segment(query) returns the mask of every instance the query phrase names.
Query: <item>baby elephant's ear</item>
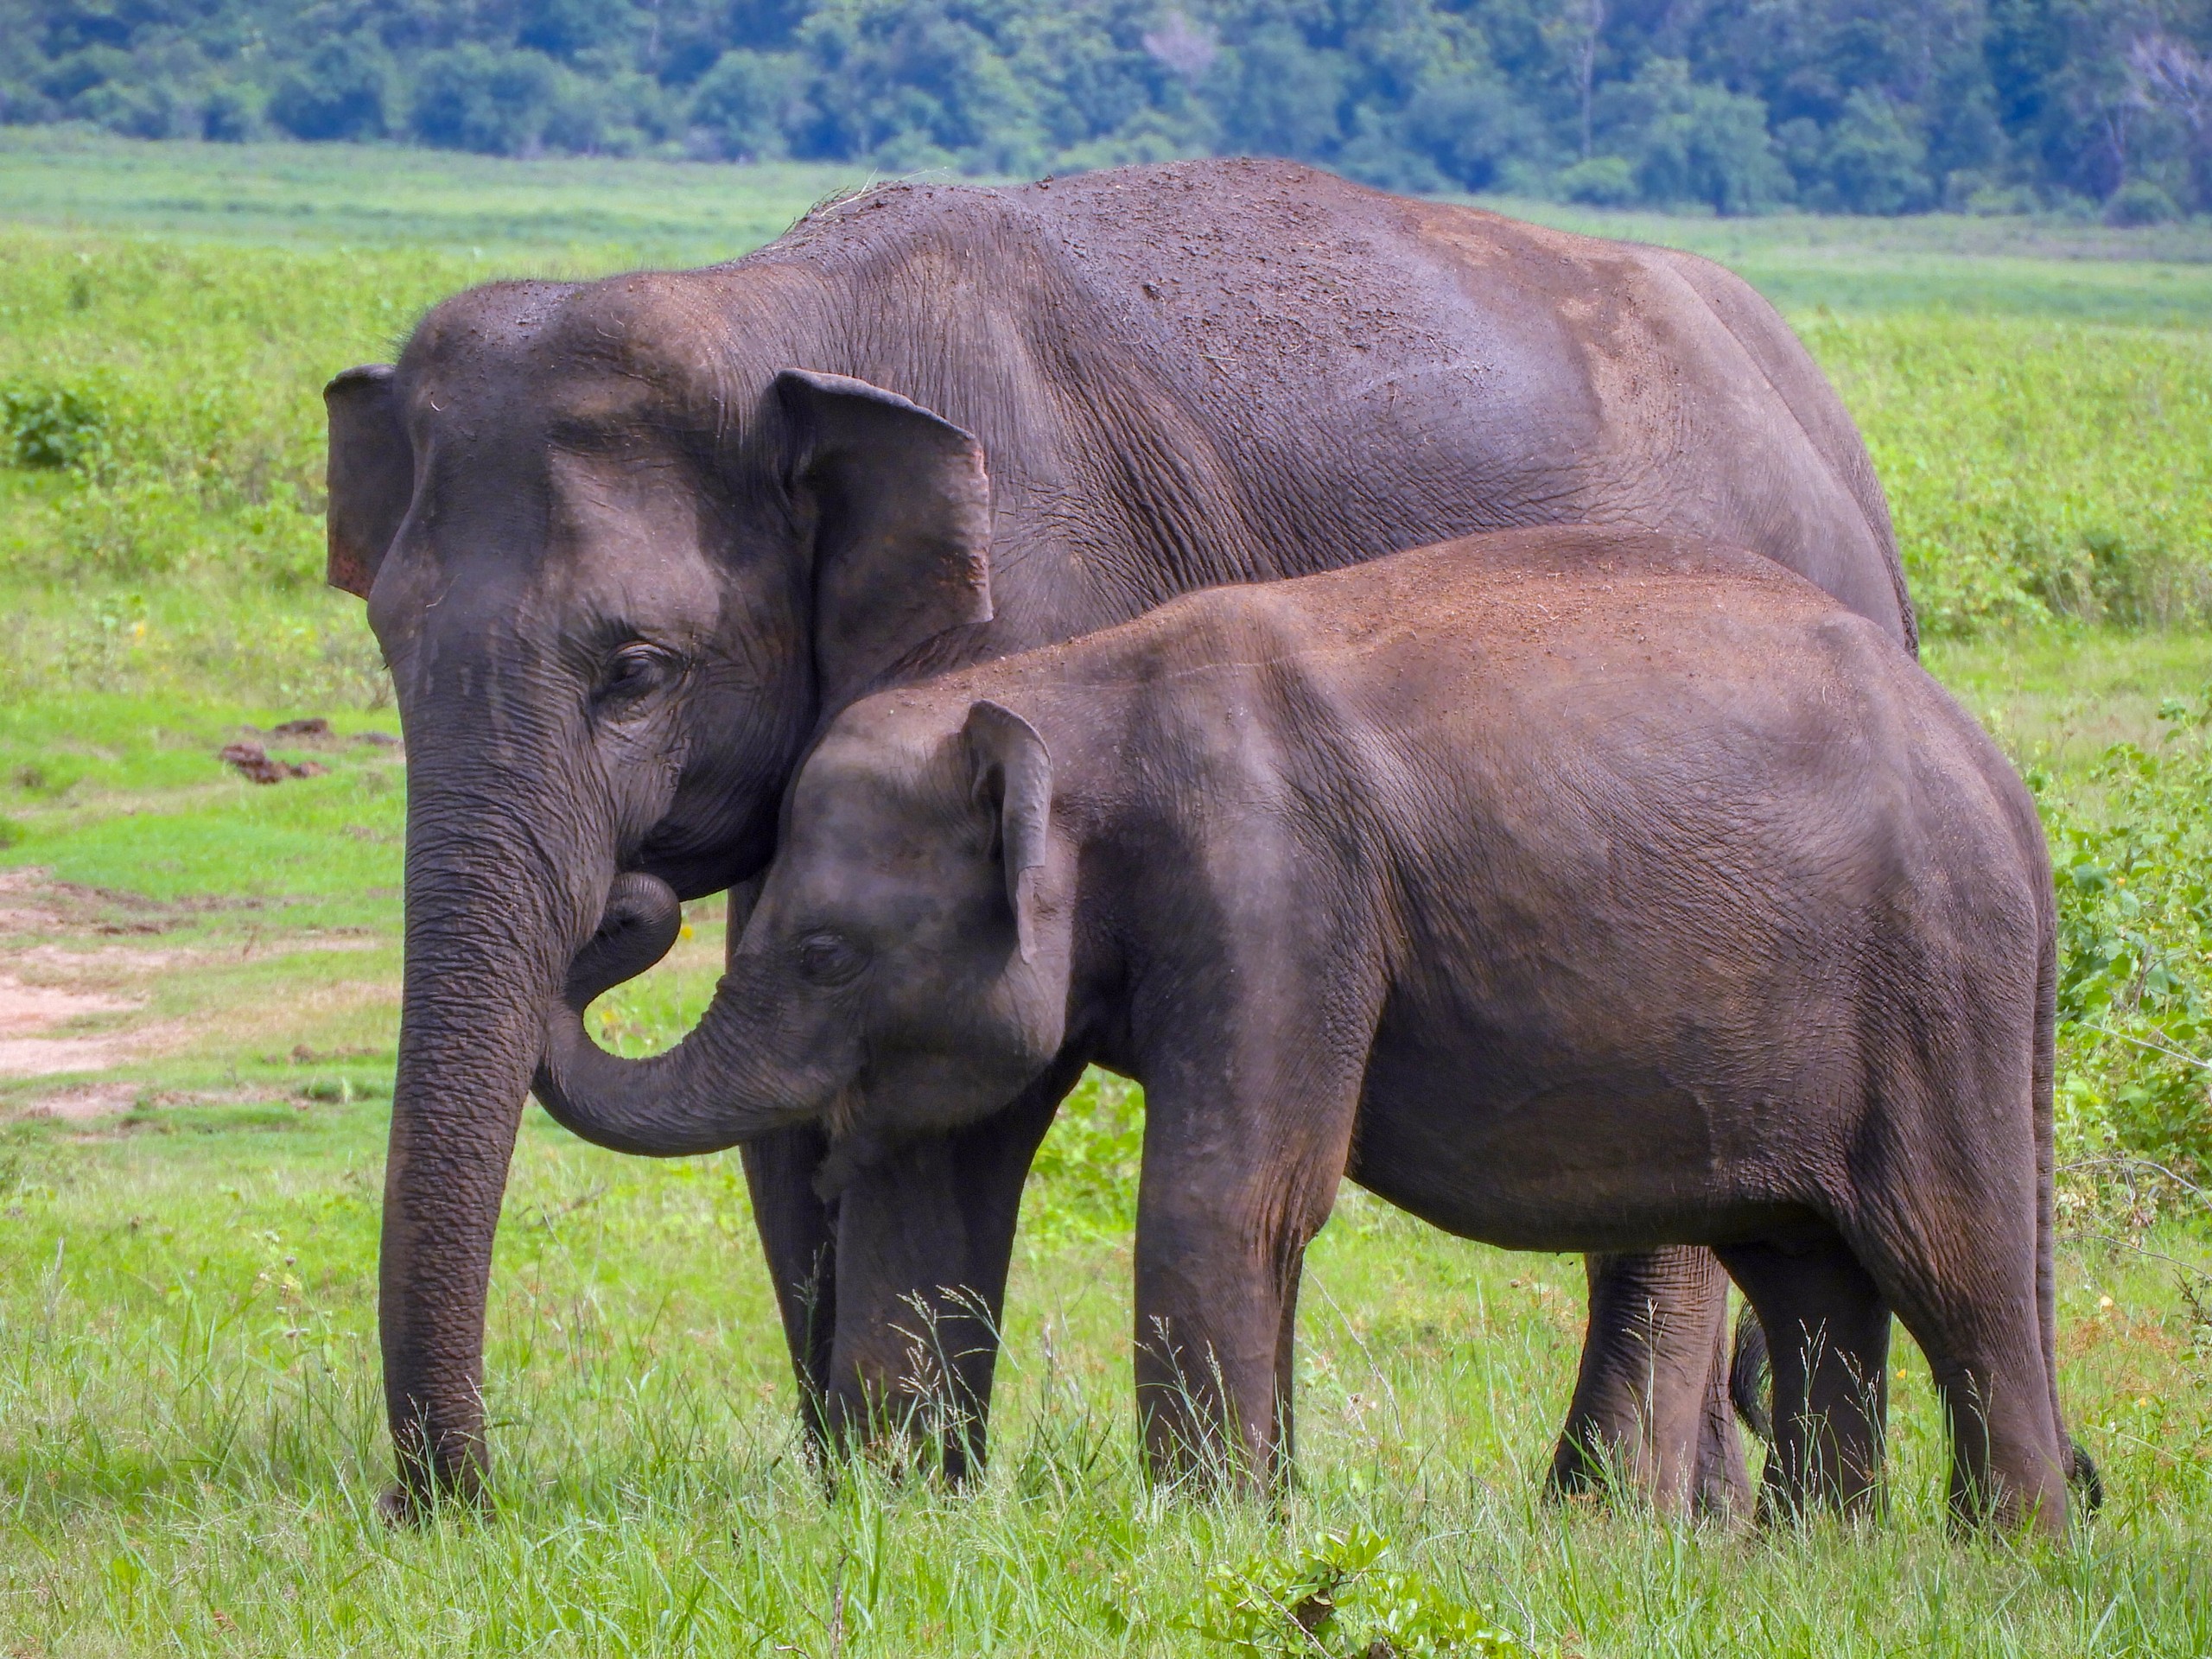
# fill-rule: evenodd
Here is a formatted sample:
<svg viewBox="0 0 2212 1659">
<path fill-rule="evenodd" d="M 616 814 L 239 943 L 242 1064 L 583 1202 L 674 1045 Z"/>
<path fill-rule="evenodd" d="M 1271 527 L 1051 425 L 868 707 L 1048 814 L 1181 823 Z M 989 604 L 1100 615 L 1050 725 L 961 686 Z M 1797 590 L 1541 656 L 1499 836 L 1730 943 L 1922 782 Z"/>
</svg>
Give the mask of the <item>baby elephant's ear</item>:
<svg viewBox="0 0 2212 1659">
<path fill-rule="evenodd" d="M 974 792 L 978 806 L 995 821 L 1009 903 L 1016 920 L 1020 956 L 1025 962 L 1033 959 L 1038 927 L 1036 888 L 1046 864 L 1052 785 L 1052 760 L 1042 738 L 1020 715 L 985 699 L 972 704 L 963 733 L 974 765 Z"/>
</svg>

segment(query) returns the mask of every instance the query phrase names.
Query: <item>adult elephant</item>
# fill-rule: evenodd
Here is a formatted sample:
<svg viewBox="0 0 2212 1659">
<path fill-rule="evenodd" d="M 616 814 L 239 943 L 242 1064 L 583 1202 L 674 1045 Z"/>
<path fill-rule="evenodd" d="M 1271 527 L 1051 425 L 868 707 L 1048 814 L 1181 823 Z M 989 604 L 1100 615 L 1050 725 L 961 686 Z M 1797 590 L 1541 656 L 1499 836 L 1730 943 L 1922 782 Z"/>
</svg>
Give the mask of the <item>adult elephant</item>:
<svg viewBox="0 0 2212 1659">
<path fill-rule="evenodd" d="M 1583 520 L 1682 531 L 1762 550 L 1910 645 L 1915 632 L 1883 498 L 1846 410 L 1771 308 L 1732 275 L 1690 255 L 1565 235 L 1470 209 L 1394 198 L 1290 164 L 1235 160 L 1136 168 L 1007 189 L 889 187 L 818 211 L 756 254 L 706 270 L 480 287 L 433 309 L 393 366 L 349 370 L 330 384 L 330 581 L 363 596 L 392 671 L 410 753 L 405 985 L 381 1246 L 381 1338 L 402 1507 L 483 1482 L 482 1339 L 490 1255 L 512 1148 L 550 1004 L 596 935 L 596 973 L 624 972 L 616 876 L 640 875 L 690 898 L 744 885 L 771 855 L 780 792 L 821 720 L 872 684 L 1090 632 L 1208 584 L 1268 580 L 1488 528 Z M 956 1473 L 977 1450 L 1020 1187 L 1058 1095 L 1039 1089 L 987 1124 L 913 1146 L 817 1194 L 823 1141 L 802 1130 L 750 1147 L 745 1164 L 788 1339 L 817 1433 L 925 1389 L 902 1327 L 931 1307 L 959 1408 L 944 1451 Z M 1554 1479 L 1572 1488 L 1610 1459 L 1667 1503 L 1732 1502 L 1746 1484 L 1722 1381 L 1725 1278 L 1706 1252 L 1592 1259 L 1592 1330 Z M 637 1153 L 677 1150 L 616 1103 L 573 1100 L 563 1120 L 586 1136 Z"/>
</svg>

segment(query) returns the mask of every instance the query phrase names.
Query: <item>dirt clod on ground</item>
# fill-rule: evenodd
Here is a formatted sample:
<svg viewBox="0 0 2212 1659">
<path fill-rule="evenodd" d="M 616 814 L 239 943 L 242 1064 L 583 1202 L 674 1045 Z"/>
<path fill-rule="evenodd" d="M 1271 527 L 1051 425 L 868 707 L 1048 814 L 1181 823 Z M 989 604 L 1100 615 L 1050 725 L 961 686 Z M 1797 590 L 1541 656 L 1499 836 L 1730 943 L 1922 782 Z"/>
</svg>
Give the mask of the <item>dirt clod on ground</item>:
<svg viewBox="0 0 2212 1659">
<path fill-rule="evenodd" d="M 290 719 L 265 729 L 249 724 L 238 728 L 242 741 L 251 745 L 257 740 L 274 741 L 282 747 L 333 749 L 353 746 L 367 746 L 397 751 L 404 747 L 400 737 L 390 732 L 371 730 L 346 736 L 334 731 L 327 717 L 315 716 Z"/>
<path fill-rule="evenodd" d="M 141 1085 L 129 1083 L 95 1083 L 79 1085 L 42 1096 L 25 1112 L 25 1116 L 75 1122 L 88 1122 L 130 1111 L 137 1103 Z"/>
<path fill-rule="evenodd" d="M 325 774 L 329 768 L 313 761 L 293 763 L 270 758 L 260 745 L 237 741 L 224 747 L 219 758 L 256 785 L 275 785 L 289 778 L 303 778 Z"/>
</svg>

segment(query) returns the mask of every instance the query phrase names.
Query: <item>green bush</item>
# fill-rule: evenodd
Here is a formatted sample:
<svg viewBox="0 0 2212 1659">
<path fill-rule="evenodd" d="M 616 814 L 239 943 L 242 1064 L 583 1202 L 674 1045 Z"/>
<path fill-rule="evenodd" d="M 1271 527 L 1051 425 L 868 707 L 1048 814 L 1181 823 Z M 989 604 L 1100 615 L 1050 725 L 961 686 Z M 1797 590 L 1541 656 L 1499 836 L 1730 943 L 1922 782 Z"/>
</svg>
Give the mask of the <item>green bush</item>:
<svg viewBox="0 0 2212 1659">
<path fill-rule="evenodd" d="M 2114 1156 L 2150 1160 L 2184 1175 L 2212 1172 L 2212 700 L 2192 706 L 2171 701 L 2161 713 L 2169 733 L 2153 749 L 2126 743 L 2110 749 L 2086 784 L 2065 791 L 2045 772 L 2031 768 L 2050 842 L 2059 908 L 2062 1158 L 2076 1162 Z"/>
<path fill-rule="evenodd" d="M 1028 1222 L 1042 1236 L 1053 1239 L 1126 1236 L 1134 1224 L 1143 1134 L 1143 1096 L 1134 1084 L 1095 1070 L 1089 1073 L 1065 1101 L 1033 1166 L 1034 1178 L 1028 1187 Z"/>
<path fill-rule="evenodd" d="M 2133 626 L 2183 626 L 2212 615 L 2212 339 L 2199 334 L 1929 314 L 1817 320 L 1802 332 L 1857 418 L 1888 495 L 1916 604 L 1927 632 L 1958 634 L 2055 615 Z"/>
<path fill-rule="evenodd" d="M 1497 1625 L 1487 1614 L 1447 1595 L 1424 1574 L 1376 1570 L 1390 1548 L 1389 1541 L 1364 1526 L 1325 1534 L 1291 1561 L 1256 1555 L 1240 1565 L 1222 1564 L 1208 1573 L 1205 1606 L 1197 1617 L 1179 1622 L 1205 1639 L 1247 1659 L 1429 1659 L 1449 1656 L 1502 1659 L 1528 1651 L 1516 1636 Z"/>
<path fill-rule="evenodd" d="M 2104 216 L 2107 224 L 2124 227 L 2170 223 L 2180 216 L 2180 210 L 2170 194 L 2154 181 L 2138 179 L 2121 186 L 2106 203 Z"/>
<path fill-rule="evenodd" d="M 108 455 L 108 413 L 101 396 L 84 384 L 29 383 L 0 387 L 0 433 L 4 433 L 8 460 L 16 465 L 30 468 L 94 470 Z"/>
<path fill-rule="evenodd" d="M 1637 200 L 1639 193 L 1635 170 L 1625 158 L 1614 156 L 1594 156 L 1573 164 L 1557 175 L 1554 187 L 1566 200 L 1599 207 L 1619 207 Z"/>
</svg>

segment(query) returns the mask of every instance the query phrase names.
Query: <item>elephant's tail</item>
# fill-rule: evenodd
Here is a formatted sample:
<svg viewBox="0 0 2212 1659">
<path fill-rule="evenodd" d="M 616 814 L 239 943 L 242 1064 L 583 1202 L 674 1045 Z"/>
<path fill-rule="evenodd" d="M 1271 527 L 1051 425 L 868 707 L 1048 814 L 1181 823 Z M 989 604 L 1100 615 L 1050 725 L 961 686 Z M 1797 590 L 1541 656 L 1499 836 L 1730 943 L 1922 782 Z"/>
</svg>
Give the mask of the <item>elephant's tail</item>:
<svg viewBox="0 0 2212 1659">
<path fill-rule="evenodd" d="M 2056 1359 L 2055 1239 L 2055 1053 L 2056 955 L 2055 901 L 2045 896 L 2042 918 L 2035 1039 L 2031 1072 L 2031 1107 L 2037 1169 L 2037 1298 L 2053 1421 L 2067 1459 L 2065 1478 L 2087 1511 L 2094 1512 L 2105 1501 L 2102 1477 L 2087 1451 L 2069 1433 L 2059 1398 Z"/>
<path fill-rule="evenodd" d="M 1771 1380 L 1769 1348 L 1764 1329 L 1748 1301 L 1741 1308 L 1735 1326 L 1729 1376 L 1729 1396 L 1739 1420 L 1758 1440 L 1770 1446 L 1774 1440 L 1770 1398 Z"/>
</svg>

